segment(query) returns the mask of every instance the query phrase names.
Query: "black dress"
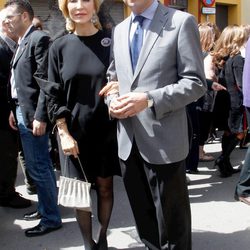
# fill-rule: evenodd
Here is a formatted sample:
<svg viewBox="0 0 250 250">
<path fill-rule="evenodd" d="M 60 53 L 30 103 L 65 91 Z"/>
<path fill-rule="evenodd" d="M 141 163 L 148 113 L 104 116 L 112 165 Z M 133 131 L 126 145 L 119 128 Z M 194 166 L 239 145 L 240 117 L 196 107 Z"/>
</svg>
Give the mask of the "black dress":
<svg viewBox="0 0 250 250">
<path fill-rule="evenodd" d="M 96 34 L 86 37 L 77 36 L 73 34 L 69 34 L 55 40 L 50 49 L 49 54 L 48 78 L 49 84 L 43 88 L 47 95 L 49 116 L 53 123 L 58 118 L 66 117 L 69 131 L 78 143 L 80 154 L 80 158 L 85 171 L 90 181 L 94 181 L 96 177 L 107 177 L 120 173 L 117 151 L 116 132 L 116 121 L 109 121 L 108 110 L 104 102 L 103 98 L 97 95 L 106 82 L 105 74 L 109 63 L 110 45 L 111 39 L 105 36 L 104 32 L 98 31 Z M 81 170 L 80 172 L 78 162 L 73 156 L 68 157 L 64 155 L 59 142 L 59 149 L 62 175 L 72 177 L 82 178 Z"/>
<path fill-rule="evenodd" d="M 244 63 L 244 58 L 239 54 L 232 57 L 225 58 L 225 63 L 224 67 L 220 70 L 219 79 L 219 83 L 226 87 L 228 89 L 225 91 L 219 91 L 216 97 L 214 110 L 215 120 L 215 127 L 219 128 L 219 130 L 225 130 L 229 131 L 233 133 L 238 133 L 243 131 L 242 125 L 243 113 L 244 110 L 243 105 L 242 82 L 242 78 Z"/>
<path fill-rule="evenodd" d="M 230 96 L 227 90 L 222 90 L 217 92 L 215 99 L 214 107 L 213 112 L 213 126 L 214 128 L 218 128 L 218 130 L 230 131 L 228 124 L 229 115 L 230 109 Z M 225 71 L 225 64 L 222 69 L 219 70 L 218 77 L 218 82 L 222 85 L 227 88 L 226 76 Z M 227 61 L 229 57 L 225 57 L 224 59 L 225 63 Z"/>
</svg>

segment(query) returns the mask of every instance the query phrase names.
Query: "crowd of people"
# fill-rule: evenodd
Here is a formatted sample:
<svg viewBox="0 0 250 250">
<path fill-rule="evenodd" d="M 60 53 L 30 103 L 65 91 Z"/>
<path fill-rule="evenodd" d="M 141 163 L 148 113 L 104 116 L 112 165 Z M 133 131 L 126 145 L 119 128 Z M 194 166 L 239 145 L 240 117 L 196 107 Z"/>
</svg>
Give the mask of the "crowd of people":
<svg viewBox="0 0 250 250">
<path fill-rule="evenodd" d="M 57 203 L 57 188 L 54 166 L 60 168 L 61 175 L 72 178 L 83 179 L 80 164 L 84 166 L 86 174 L 97 194 L 97 215 L 100 227 L 96 242 L 92 234 L 91 212 L 78 208 L 74 211 L 83 238 L 85 250 L 108 250 L 107 233 L 113 205 L 113 175 L 122 176 L 134 217 L 140 239 L 148 249 L 191 250 L 191 216 L 186 174 L 199 174 L 198 165 L 200 161 L 215 161 L 221 177 L 229 177 L 240 170 L 233 167 L 230 161 L 230 155 L 236 146 L 245 139 L 249 121 L 250 41 L 247 45 L 250 32 L 249 26 L 230 25 L 220 32 L 216 25 L 208 22 L 197 25 L 192 15 L 167 7 L 155 0 L 123 0 L 131 8 L 131 14 L 111 31 L 112 22 L 108 19 L 108 25 L 102 25 L 100 21 L 105 19 L 106 13 L 99 13 L 100 5 L 99 0 L 59 0 L 59 7 L 65 19 L 66 29 L 63 35 L 52 41 L 49 34 L 43 31 L 43 24 L 35 15 L 29 0 L 8 0 L 0 13 L 0 133 L 1 165 L 0 188 L 0 207 L 25 208 L 31 206 L 31 201 L 22 197 L 15 189 L 18 158 L 23 169 L 28 193 L 38 195 L 37 209 L 24 215 L 23 220 L 40 220 L 37 225 L 25 231 L 27 238 L 43 235 L 62 228 L 60 209 Z M 234 198 L 250 205 L 250 150 L 248 149 Z M 212 132 L 222 130 L 222 154 L 216 160 L 204 151 L 204 146 Z M 58 150 L 59 166 L 52 157 L 54 150 Z"/>
<path fill-rule="evenodd" d="M 226 27 L 220 32 L 216 25 L 208 22 L 198 24 L 200 36 L 201 45 L 204 57 L 204 68 L 207 84 L 207 91 L 205 95 L 197 101 L 188 106 L 187 110 L 191 120 L 193 131 L 190 151 L 186 161 L 187 174 L 199 174 L 198 165 L 199 161 L 215 161 L 214 165 L 217 166 L 221 177 L 224 178 L 229 177 L 233 174 L 241 171 L 239 183 L 236 186 L 235 199 L 250 205 L 249 190 L 249 151 L 246 155 L 245 162 L 240 168 L 234 169 L 230 161 L 230 156 L 232 152 L 238 145 L 243 148 L 249 146 L 249 135 L 248 124 L 250 124 L 248 107 L 249 107 L 248 97 L 249 91 L 249 67 L 248 63 L 250 50 L 246 48 L 249 42 L 250 32 L 250 25 L 230 25 Z M 211 135 L 215 131 L 222 131 L 221 145 L 222 151 L 220 156 L 215 160 L 212 156 L 205 153 L 203 149 L 204 143 L 208 141 Z"/>
<path fill-rule="evenodd" d="M 239 172 L 239 169 L 233 169 L 230 160 L 230 155 L 234 148 L 242 141 L 246 139 L 247 135 L 247 125 L 245 117 L 245 109 L 243 105 L 242 82 L 242 77 L 244 64 L 245 50 L 246 43 L 249 37 L 249 26 L 230 25 L 223 30 L 221 34 L 218 34 L 218 28 L 210 23 L 199 24 L 201 42 L 204 58 L 204 68 L 206 76 L 208 89 L 206 93 L 196 104 L 195 110 L 198 123 L 198 132 L 195 133 L 199 139 L 199 161 L 214 161 L 213 157 L 206 155 L 203 149 L 203 145 L 207 140 L 210 133 L 215 130 L 223 131 L 222 142 L 222 153 L 220 157 L 215 160 L 215 164 L 219 169 L 221 177 L 228 177 L 235 173 Z M 193 172 L 197 172 L 198 159 L 193 167 Z"/>
</svg>

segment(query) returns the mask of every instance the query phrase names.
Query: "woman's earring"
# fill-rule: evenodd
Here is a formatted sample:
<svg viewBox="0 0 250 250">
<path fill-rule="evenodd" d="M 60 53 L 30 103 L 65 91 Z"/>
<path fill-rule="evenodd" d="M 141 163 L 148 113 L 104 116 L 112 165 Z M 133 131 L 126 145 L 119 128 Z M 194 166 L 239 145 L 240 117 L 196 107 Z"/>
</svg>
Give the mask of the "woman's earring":
<svg viewBox="0 0 250 250">
<path fill-rule="evenodd" d="M 96 24 L 98 20 L 98 18 L 96 14 L 97 13 L 94 13 L 91 19 L 91 22 L 94 24 Z"/>
<path fill-rule="evenodd" d="M 74 23 L 70 18 L 66 18 L 66 29 L 71 32 L 74 30 Z"/>
<path fill-rule="evenodd" d="M 71 18 L 66 18 L 66 23 L 68 26 L 72 26 L 73 24 L 73 22 Z"/>
</svg>

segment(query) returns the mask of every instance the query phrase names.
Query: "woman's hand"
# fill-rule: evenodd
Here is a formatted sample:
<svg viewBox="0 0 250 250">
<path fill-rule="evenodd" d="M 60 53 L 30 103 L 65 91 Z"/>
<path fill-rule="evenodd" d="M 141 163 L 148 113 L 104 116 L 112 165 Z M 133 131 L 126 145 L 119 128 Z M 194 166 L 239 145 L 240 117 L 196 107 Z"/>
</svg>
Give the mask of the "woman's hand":
<svg viewBox="0 0 250 250">
<path fill-rule="evenodd" d="M 61 143 L 62 150 L 65 155 L 73 155 L 76 159 L 78 155 L 79 154 L 79 150 L 77 142 L 70 134 L 67 127 L 67 122 L 66 124 L 65 118 L 61 118 L 56 121 L 57 128 Z"/>
<path fill-rule="evenodd" d="M 79 153 L 79 150 L 77 142 L 70 134 L 66 134 L 61 133 L 60 135 L 59 133 L 61 144 L 61 146 L 64 154 L 67 155 L 73 155 L 76 159 Z"/>
<path fill-rule="evenodd" d="M 117 94 L 119 93 L 119 83 L 116 81 L 113 81 L 109 82 L 100 90 L 99 95 L 101 96 L 105 96 Z"/>
<path fill-rule="evenodd" d="M 216 82 L 213 82 L 211 88 L 216 91 L 227 90 L 224 86 Z"/>
</svg>

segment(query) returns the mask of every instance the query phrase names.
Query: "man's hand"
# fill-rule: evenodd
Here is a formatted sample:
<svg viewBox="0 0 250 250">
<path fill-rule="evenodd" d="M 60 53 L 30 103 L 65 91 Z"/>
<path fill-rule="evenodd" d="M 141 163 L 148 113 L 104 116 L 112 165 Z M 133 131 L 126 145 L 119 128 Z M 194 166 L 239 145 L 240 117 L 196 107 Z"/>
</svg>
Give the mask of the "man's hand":
<svg viewBox="0 0 250 250">
<path fill-rule="evenodd" d="M 41 121 L 34 120 L 33 123 L 33 135 L 36 136 L 41 136 L 45 134 L 46 133 L 46 129 L 47 123 L 45 122 L 39 122 Z"/>
<path fill-rule="evenodd" d="M 113 98 L 110 104 L 110 108 L 109 110 L 112 117 L 120 119 L 125 119 L 125 118 L 134 116 L 146 108 L 147 108 L 147 98 L 148 98 L 146 93 L 141 93 L 131 92 L 116 98 Z"/>
<path fill-rule="evenodd" d="M 15 118 L 13 113 L 11 110 L 9 117 L 9 124 L 12 129 L 16 131 L 19 129 L 17 128 Z"/>
</svg>

